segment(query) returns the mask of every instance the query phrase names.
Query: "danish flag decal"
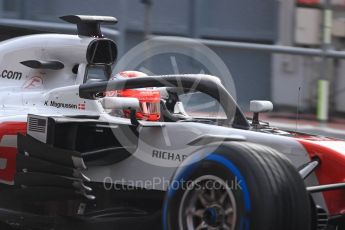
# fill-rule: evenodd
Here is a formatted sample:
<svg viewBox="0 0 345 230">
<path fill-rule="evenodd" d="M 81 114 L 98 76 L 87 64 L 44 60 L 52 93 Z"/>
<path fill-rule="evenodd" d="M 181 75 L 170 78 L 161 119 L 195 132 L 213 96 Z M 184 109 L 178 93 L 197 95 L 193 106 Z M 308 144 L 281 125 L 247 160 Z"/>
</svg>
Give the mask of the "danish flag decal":
<svg viewBox="0 0 345 230">
<path fill-rule="evenodd" d="M 82 103 L 78 104 L 78 109 L 81 110 L 85 110 L 86 108 L 86 104 L 85 103 Z"/>
</svg>

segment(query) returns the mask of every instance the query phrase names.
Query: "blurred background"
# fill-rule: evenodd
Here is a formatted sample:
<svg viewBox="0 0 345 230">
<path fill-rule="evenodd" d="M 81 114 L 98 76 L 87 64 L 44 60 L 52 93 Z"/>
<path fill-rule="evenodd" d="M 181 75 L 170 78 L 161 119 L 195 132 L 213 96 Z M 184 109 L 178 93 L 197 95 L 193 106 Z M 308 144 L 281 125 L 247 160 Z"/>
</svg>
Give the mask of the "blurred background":
<svg viewBox="0 0 345 230">
<path fill-rule="evenodd" d="M 62 22 L 58 17 L 71 14 L 110 15 L 118 18 L 119 23 L 105 31 L 108 37 L 115 39 L 119 47 L 119 58 L 136 45 L 153 35 L 164 35 L 198 39 L 210 48 L 220 57 L 230 70 L 236 86 L 238 103 L 247 112 L 250 99 L 271 100 L 275 106 L 274 112 L 261 117 L 276 125 L 288 128 L 295 128 L 297 117 L 299 130 L 338 137 L 345 137 L 345 58 L 345 0 L 179 0 L 48 0 L 0 0 L 0 25 L 9 27 L 0 31 L 0 40 L 40 31 L 75 33 L 75 27 Z M 171 60 L 165 62 L 160 59 L 151 61 L 150 72 L 157 74 L 168 74 L 174 71 Z M 180 73 L 200 72 L 199 67 L 181 59 L 177 60 Z M 13 25 L 23 27 L 21 31 L 10 29 Z"/>
</svg>

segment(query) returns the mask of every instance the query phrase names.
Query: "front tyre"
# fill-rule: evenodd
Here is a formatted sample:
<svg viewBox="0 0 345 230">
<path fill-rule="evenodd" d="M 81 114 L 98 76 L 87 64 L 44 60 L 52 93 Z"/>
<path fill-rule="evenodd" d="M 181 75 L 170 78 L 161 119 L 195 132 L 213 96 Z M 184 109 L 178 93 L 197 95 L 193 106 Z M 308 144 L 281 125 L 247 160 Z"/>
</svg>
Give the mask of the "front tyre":
<svg viewBox="0 0 345 230">
<path fill-rule="evenodd" d="M 311 218 L 309 200 L 304 183 L 297 171 L 285 156 L 270 148 L 255 144 L 241 143 L 230 143 L 214 149 L 210 148 L 191 155 L 176 172 L 170 184 L 166 197 L 163 210 L 163 225 L 165 230 L 201 230 L 205 229 L 220 230 L 264 229 L 269 230 L 306 230 L 310 229 Z"/>
</svg>

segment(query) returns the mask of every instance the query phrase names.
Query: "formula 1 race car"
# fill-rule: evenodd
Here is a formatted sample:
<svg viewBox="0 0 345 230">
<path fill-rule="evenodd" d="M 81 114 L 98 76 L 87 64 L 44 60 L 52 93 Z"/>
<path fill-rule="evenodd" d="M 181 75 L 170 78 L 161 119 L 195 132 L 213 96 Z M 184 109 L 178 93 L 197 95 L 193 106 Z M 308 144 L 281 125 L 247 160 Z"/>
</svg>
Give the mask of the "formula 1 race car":
<svg viewBox="0 0 345 230">
<path fill-rule="evenodd" d="M 100 23 L 117 23 L 114 17 L 71 15 L 62 17 L 66 21 L 78 25 L 78 35 L 49 34 L 38 34 L 14 38 L 0 43 L 0 229 L 152 229 L 189 230 L 282 229 L 291 230 L 344 229 L 345 207 L 345 142 L 341 140 L 276 129 L 259 120 L 259 114 L 272 110 L 273 104 L 267 101 L 251 101 L 252 119 L 246 118 L 230 94 L 217 77 L 201 74 L 150 76 L 134 71 L 126 71 L 113 76 L 112 68 L 117 56 L 117 46 L 112 40 L 104 38 L 100 30 Z M 188 114 L 184 109 L 181 96 L 191 92 L 201 92 L 213 98 L 221 106 L 224 116 L 206 117 Z"/>
</svg>

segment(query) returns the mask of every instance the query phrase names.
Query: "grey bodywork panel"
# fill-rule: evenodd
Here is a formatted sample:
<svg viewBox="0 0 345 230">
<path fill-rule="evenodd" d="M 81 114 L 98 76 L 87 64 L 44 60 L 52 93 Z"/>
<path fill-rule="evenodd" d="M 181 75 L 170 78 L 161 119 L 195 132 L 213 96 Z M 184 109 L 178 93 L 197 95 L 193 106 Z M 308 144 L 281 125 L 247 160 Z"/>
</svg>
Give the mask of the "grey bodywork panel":
<svg viewBox="0 0 345 230">
<path fill-rule="evenodd" d="M 90 168 L 87 170 L 86 174 L 95 181 L 103 182 L 105 177 L 109 177 L 113 179 L 136 180 L 151 180 L 157 176 L 165 180 L 170 180 L 175 170 L 180 164 L 182 159 L 203 148 L 202 146 L 187 145 L 188 143 L 205 134 L 210 134 L 228 136 L 241 136 L 249 142 L 256 143 L 272 147 L 288 157 L 296 167 L 296 168 L 308 162 L 310 159 L 307 153 L 301 144 L 293 138 L 238 129 L 210 125 L 197 123 L 181 122 L 175 123 L 164 123 L 164 125 L 152 127 L 143 126 L 138 128 L 139 134 L 139 144 L 137 150 L 132 156 L 121 162 L 111 166 Z M 160 185 L 153 188 L 156 189 L 163 189 Z"/>
</svg>

